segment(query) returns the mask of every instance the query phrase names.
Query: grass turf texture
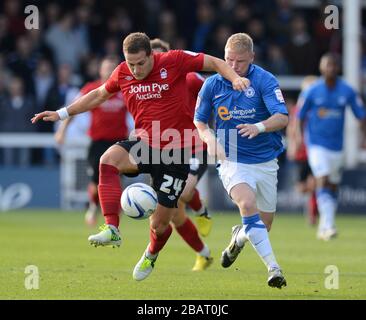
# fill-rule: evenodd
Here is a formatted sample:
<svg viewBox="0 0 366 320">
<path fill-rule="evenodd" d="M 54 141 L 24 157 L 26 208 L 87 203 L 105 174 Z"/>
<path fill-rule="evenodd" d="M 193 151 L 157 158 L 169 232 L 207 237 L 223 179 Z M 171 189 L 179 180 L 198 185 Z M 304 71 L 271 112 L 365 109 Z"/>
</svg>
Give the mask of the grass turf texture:
<svg viewBox="0 0 366 320">
<path fill-rule="evenodd" d="M 149 240 L 148 221 L 136 221 L 124 216 L 121 223 L 122 246 L 116 249 L 90 246 L 87 241 L 88 235 L 96 232 L 97 228 L 91 229 L 85 226 L 83 220 L 83 213 L 79 212 L 66 213 L 57 211 L 16 211 L 0 214 L 0 281 L 1 285 L 0 299 L 127 299 L 132 300 L 155 299 L 163 300 L 168 299 L 188 300 L 193 299 L 243 300 L 252 299 L 366 299 L 366 218 L 362 216 L 338 215 L 337 223 L 340 234 L 334 241 L 324 242 L 315 239 L 316 230 L 306 225 L 304 217 L 300 215 L 277 214 L 270 236 L 273 248 L 286 277 L 289 286 L 281 290 L 266 286 L 267 272 L 263 264 L 251 246 L 247 245 L 233 265 L 227 269 L 220 267 L 220 256 L 230 239 L 231 226 L 241 222 L 238 214 L 213 214 L 214 224 L 212 232 L 205 240 L 210 247 L 215 260 L 212 266 L 204 272 L 191 272 L 196 254 L 181 239 L 178 234 L 174 232 L 159 257 L 152 274 L 145 281 L 137 282 L 132 279 L 132 270 L 144 251 Z M 25 290 L 25 268 L 29 265 L 36 265 L 39 270 L 39 290 Z M 339 289 L 329 290 L 325 288 L 326 277 L 325 268 L 329 265 L 336 265 L 339 271 Z"/>
</svg>

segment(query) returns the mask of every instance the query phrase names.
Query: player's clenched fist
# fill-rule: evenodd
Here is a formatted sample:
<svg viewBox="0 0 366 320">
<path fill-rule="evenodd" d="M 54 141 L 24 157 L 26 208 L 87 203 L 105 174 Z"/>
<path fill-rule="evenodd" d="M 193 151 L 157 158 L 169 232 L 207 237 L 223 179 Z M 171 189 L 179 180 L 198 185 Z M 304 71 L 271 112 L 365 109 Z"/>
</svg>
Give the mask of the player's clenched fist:
<svg viewBox="0 0 366 320">
<path fill-rule="evenodd" d="M 242 77 L 236 77 L 232 83 L 234 90 L 243 91 L 247 89 L 250 85 L 250 80 L 246 78 Z"/>
<path fill-rule="evenodd" d="M 38 114 L 35 114 L 31 121 L 33 124 L 39 121 L 40 120 L 46 121 L 50 121 L 54 122 L 60 120 L 60 118 L 57 112 L 55 111 L 45 111 Z"/>
</svg>

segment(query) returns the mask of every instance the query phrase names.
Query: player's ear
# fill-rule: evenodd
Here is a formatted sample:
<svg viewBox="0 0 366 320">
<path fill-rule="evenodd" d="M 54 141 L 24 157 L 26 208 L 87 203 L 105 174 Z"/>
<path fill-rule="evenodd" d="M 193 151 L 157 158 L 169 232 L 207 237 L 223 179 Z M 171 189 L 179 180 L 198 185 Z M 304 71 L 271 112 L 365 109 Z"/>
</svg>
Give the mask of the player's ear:
<svg viewBox="0 0 366 320">
<path fill-rule="evenodd" d="M 254 50 L 251 54 L 251 58 L 250 63 L 253 63 L 255 57 L 255 53 Z"/>
</svg>

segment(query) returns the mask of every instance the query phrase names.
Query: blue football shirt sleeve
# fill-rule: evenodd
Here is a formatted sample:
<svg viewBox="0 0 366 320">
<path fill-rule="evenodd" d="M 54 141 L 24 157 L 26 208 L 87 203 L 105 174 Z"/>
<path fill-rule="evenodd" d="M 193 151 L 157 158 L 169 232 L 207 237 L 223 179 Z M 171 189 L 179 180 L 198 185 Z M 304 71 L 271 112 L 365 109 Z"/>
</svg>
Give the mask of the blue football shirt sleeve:
<svg viewBox="0 0 366 320">
<path fill-rule="evenodd" d="M 204 123 L 208 123 L 212 110 L 212 99 L 213 87 L 214 83 L 209 77 L 204 83 L 201 89 L 198 94 L 195 111 L 194 119 L 195 121 L 199 121 Z"/>
<path fill-rule="evenodd" d="M 361 119 L 362 119 L 366 118 L 366 110 L 364 105 L 362 101 L 360 96 L 352 89 L 351 90 L 351 95 L 350 93 L 349 103 L 354 114 L 356 118 Z"/>
<path fill-rule="evenodd" d="M 288 112 L 282 92 L 276 79 L 272 74 L 268 73 L 264 74 L 261 82 L 261 91 L 263 100 L 270 114 L 272 115 L 277 113 L 288 114 Z"/>
</svg>

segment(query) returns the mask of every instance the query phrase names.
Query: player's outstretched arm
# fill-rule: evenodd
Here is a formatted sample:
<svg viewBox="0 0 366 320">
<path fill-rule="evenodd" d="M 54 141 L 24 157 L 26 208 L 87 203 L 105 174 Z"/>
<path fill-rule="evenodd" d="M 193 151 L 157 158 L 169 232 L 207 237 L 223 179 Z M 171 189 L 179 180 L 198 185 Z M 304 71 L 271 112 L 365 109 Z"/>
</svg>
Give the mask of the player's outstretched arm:
<svg viewBox="0 0 366 320">
<path fill-rule="evenodd" d="M 250 86 L 250 80 L 246 78 L 239 76 L 224 60 L 205 54 L 204 57 L 204 62 L 202 71 L 206 71 L 217 72 L 232 83 L 234 90 L 243 91 Z"/>
<path fill-rule="evenodd" d="M 67 107 L 63 108 L 56 111 L 45 111 L 35 115 L 31 120 L 32 123 L 35 123 L 40 120 L 54 122 L 60 120 L 64 120 L 71 116 L 88 111 L 99 105 L 110 98 L 115 93 L 110 93 L 105 89 L 105 85 L 103 85 L 91 91 L 87 94 L 80 97 Z"/>
</svg>

